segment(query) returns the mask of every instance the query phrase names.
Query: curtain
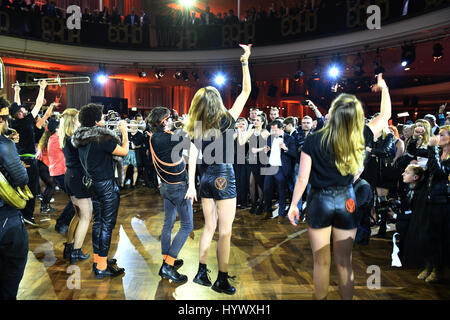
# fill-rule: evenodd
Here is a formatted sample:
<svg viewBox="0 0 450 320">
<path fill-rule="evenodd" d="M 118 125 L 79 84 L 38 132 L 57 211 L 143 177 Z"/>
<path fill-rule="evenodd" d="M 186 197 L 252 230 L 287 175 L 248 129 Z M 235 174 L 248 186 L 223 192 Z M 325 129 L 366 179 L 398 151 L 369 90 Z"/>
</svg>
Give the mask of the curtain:
<svg viewBox="0 0 450 320">
<path fill-rule="evenodd" d="M 83 106 L 91 102 L 91 95 L 93 95 L 92 84 L 75 84 L 73 85 L 67 85 L 66 98 L 66 104 L 67 108 L 74 108 L 79 109 Z"/>
</svg>

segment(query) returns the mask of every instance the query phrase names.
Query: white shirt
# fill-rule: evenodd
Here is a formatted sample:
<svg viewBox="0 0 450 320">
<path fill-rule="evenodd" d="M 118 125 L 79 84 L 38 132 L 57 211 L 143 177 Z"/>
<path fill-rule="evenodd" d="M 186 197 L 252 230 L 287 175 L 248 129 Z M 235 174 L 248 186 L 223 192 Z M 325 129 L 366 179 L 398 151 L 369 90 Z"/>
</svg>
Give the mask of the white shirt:
<svg viewBox="0 0 450 320">
<path fill-rule="evenodd" d="M 272 146 L 270 151 L 269 164 L 272 166 L 280 166 L 282 165 L 281 160 L 281 152 L 280 143 L 284 142 L 282 137 L 275 137 L 272 142 Z"/>
</svg>

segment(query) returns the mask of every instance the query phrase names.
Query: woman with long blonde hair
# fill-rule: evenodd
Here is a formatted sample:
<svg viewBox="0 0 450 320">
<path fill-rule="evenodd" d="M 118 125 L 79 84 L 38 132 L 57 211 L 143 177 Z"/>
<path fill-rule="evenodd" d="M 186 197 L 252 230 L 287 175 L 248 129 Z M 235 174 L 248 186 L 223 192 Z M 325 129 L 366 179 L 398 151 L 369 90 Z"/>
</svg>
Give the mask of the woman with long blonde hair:
<svg viewBox="0 0 450 320">
<path fill-rule="evenodd" d="M 79 111 L 73 108 L 69 108 L 65 110 L 61 116 L 59 132 L 59 142 L 64 154 L 66 166 L 66 171 L 64 181 L 66 191 L 72 201 L 75 210 L 75 214 L 69 226 L 64 252 L 64 258 L 70 260 L 71 264 L 87 259 L 91 256 L 82 252 L 81 248 L 88 230 L 92 215 L 93 207 L 90 194 L 83 183 L 82 180 L 84 173 L 78 154 L 78 149 L 73 146 L 71 142 L 71 137 L 80 125 L 78 121 L 78 115 Z"/>
<path fill-rule="evenodd" d="M 311 185 L 311 190 L 308 196 L 306 212 L 309 238 L 313 253 L 314 267 L 314 279 L 315 295 L 317 299 L 327 299 L 331 260 L 330 253 L 330 238 L 333 234 L 333 242 L 334 258 L 339 277 L 339 291 L 342 299 L 352 299 L 354 279 L 351 262 L 351 254 L 357 228 L 355 193 L 352 184 L 356 175 L 360 173 L 363 166 L 366 141 L 372 141 L 374 135 L 380 134 L 391 115 L 391 105 L 388 89 L 380 73 L 377 84 L 372 90 L 382 90 L 381 110 L 380 114 L 365 126 L 364 121 L 364 113 L 361 102 L 353 95 L 347 94 L 341 94 L 333 101 L 329 112 L 330 118 L 325 127 L 313 134 L 309 134 L 302 148 L 299 173 L 288 215 L 292 224 L 297 225 L 299 217 L 298 203 L 309 181 Z"/>
<path fill-rule="evenodd" d="M 428 157 L 427 159 L 427 149 L 431 136 L 432 138 L 431 127 L 429 122 L 423 119 L 417 119 L 412 127 L 412 131 L 413 135 L 409 140 L 406 148 L 408 153 L 417 159 L 417 163 L 425 169 L 427 166 Z"/>
<path fill-rule="evenodd" d="M 199 89 L 192 100 L 186 130 L 197 145 L 190 148 L 189 163 L 189 187 L 185 198 L 196 200 L 195 179 L 196 161 L 199 153 L 197 148 L 201 147 L 204 172 L 202 173 L 200 190 L 203 212 L 205 220 L 205 227 L 200 240 L 199 249 L 199 267 L 198 272 L 194 279 L 196 283 L 207 286 L 211 286 L 206 265 L 210 246 L 218 223 L 219 225 L 219 237 L 217 251 L 217 258 L 219 266 L 218 278 L 212 287 L 215 291 L 228 294 L 233 294 L 237 291 L 228 281 L 228 265 L 230 253 L 230 245 L 232 226 L 236 210 L 236 193 L 235 176 L 232 164 L 234 160 L 234 150 L 233 138 L 235 122 L 239 117 L 251 92 L 251 83 L 248 65 L 248 59 L 250 55 L 251 45 L 239 45 L 245 50 L 240 59 L 242 66 L 243 78 L 242 91 L 234 103 L 231 109 L 227 110 L 223 104 L 220 94 L 216 88 L 210 86 Z M 211 146 L 215 146 L 217 141 L 221 147 L 211 150 Z M 226 136 L 231 136 L 231 144 L 227 142 Z"/>
</svg>

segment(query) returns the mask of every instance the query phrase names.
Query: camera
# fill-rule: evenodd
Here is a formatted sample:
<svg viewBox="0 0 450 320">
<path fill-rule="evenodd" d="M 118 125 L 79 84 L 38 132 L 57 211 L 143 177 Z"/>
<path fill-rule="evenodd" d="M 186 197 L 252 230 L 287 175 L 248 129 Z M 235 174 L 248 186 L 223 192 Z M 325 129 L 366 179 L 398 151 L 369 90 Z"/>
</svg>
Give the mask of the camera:
<svg viewBox="0 0 450 320">
<path fill-rule="evenodd" d="M 399 214 L 401 211 L 401 202 L 399 200 L 395 199 L 390 199 L 388 202 L 388 206 L 395 214 Z"/>
</svg>

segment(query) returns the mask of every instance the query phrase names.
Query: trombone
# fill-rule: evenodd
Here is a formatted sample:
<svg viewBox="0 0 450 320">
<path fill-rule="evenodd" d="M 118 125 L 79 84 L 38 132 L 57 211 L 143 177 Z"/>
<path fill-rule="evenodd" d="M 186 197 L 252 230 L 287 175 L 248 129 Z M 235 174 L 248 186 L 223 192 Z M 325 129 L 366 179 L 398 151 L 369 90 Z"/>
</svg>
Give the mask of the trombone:
<svg viewBox="0 0 450 320">
<path fill-rule="evenodd" d="M 12 84 L 12 88 L 16 87 L 14 86 L 24 87 L 39 86 L 39 81 L 45 80 L 47 81 L 47 85 L 59 85 L 60 87 L 64 85 L 75 84 L 85 84 L 90 83 L 90 77 L 88 76 L 74 77 L 59 77 L 59 75 L 55 78 L 35 78 L 34 77 L 33 82 L 28 82 L 20 83 L 16 81 L 16 83 Z"/>
<path fill-rule="evenodd" d="M 141 130 L 145 130 L 146 126 L 145 122 L 141 123 L 127 123 L 127 128 L 129 133 L 130 132 L 134 129 Z M 119 121 L 115 120 L 111 120 L 109 121 L 105 121 L 105 126 L 110 128 L 114 130 L 114 129 L 118 129 Z"/>
</svg>

